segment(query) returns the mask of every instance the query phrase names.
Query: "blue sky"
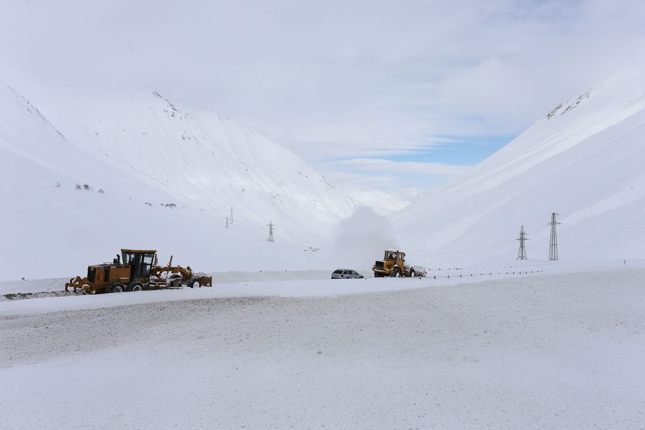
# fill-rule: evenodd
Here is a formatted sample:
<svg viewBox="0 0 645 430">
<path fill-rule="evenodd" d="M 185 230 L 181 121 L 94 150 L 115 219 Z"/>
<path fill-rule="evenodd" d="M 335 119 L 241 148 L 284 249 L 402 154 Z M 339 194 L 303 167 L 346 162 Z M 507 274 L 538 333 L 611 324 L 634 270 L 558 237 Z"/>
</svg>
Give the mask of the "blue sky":
<svg viewBox="0 0 645 430">
<path fill-rule="evenodd" d="M 472 166 L 487 158 L 514 138 L 515 134 L 510 135 L 498 136 L 467 136 L 463 137 L 453 136 L 440 136 L 452 142 L 449 144 L 439 145 L 403 154 L 387 156 L 386 158 L 393 161 L 403 162 L 408 161 Z"/>
<path fill-rule="evenodd" d="M 390 192 L 395 196 L 403 200 L 410 200 L 420 192 L 427 191 L 467 173 L 474 166 L 510 142 L 516 135 L 504 136 L 468 136 L 460 138 L 455 136 L 440 136 L 439 140 L 451 143 L 430 146 L 426 148 L 395 154 L 387 153 L 372 157 L 356 158 L 343 158 L 332 160 L 327 164 L 323 164 L 340 182 L 352 182 L 354 193 L 361 193 L 354 188 L 362 186 L 365 190 L 376 189 Z"/>
</svg>

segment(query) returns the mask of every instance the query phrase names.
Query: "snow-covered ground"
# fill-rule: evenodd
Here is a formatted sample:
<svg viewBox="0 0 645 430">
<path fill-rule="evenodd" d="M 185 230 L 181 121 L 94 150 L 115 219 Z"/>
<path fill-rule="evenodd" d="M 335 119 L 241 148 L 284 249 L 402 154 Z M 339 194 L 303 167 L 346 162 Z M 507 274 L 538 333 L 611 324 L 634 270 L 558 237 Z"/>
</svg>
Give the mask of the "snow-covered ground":
<svg viewBox="0 0 645 430">
<path fill-rule="evenodd" d="M 466 284 L 454 279 L 420 280 L 371 279 L 351 281 L 304 280 L 233 283 L 204 289 L 6 301 L 0 308 L 0 402 L 3 428 L 136 429 L 178 428 L 265 429 L 308 428 L 363 429 L 453 428 L 536 429 L 604 428 L 641 429 L 645 421 L 645 269 L 627 266 L 605 270 L 544 274 L 501 280 L 487 280 Z M 108 308 L 87 305 L 114 298 L 125 301 Z M 342 296 L 343 290 L 354 293 L 374 289 L 378 282 L 384 291 Z M 155 299 L 163 294 L 178 295 L 160 303 Z M 258 297 L 263 284 L 272 297 Z M 41 311 L 33 310 L 37 303 L 46 303 Z"/>
</svg>

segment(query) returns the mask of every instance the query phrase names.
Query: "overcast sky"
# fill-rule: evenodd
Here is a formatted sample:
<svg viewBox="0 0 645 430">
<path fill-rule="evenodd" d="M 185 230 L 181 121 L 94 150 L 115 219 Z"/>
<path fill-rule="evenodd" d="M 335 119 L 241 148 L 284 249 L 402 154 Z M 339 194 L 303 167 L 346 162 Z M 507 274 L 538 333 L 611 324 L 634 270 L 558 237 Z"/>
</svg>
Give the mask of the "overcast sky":
<svg viewBox="0 0 645 430">
<path fill-rule="evenodd" d="M 624 0 L 555 1 L 517 0 L 385 1 L 371 0 L 281 1 L 261 0 L 1 0 L 0 5 L 0 63 L 81 96 L 106 91 L 156 90 L 191 108 L 217 110 L 258 129 L 328 171 L 360 172 L 371 183 L 387 181 L 389 171 L 395 181 L 402 165 L 415 178 L 446 178 L 464 171 L 444 164 L 472 164 L 525 128 L 560 101 L 585 90 L 612 73 L 643 66 L 645 47 L 645 2 Z M 445 157 L 451 146 L 458 149 Z"/>
</svg>

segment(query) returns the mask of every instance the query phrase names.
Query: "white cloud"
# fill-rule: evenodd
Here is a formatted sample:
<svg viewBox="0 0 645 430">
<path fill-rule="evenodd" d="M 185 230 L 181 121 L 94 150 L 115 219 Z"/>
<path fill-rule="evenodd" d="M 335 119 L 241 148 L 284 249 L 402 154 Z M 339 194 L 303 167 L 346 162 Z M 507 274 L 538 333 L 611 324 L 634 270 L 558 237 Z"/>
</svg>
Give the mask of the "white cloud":
<svg viewBox="0 0 645 430">
<path fill-rule="evenodd" d="M 329 177 L 337 183 L 361 205 L 372 207 L 380 213 L 384 214 L 401 209 L 417 198 L 422 193 L 430 188 L 439 186 L 468 172 L 472 167 L 465 166 L 406 161 L 397 161 L 382 159 L 355 158 L 336 161 L 327 165 Z"/>
<path fill-rule="evenodd" d="M 385 174 L 394 174 L 396 175 L 409 174 L 446 177 L 453 177 L 460 176 L 468 172 L 471 168 L 470 166 L 452 165 L 437 163 L 416 162 L 406 161 L 396 161 L 385 159 L 355 158 L 357 159 L 349 159 L 338 161 L 336 164 L 343 167 L 348 167 L 358 171 Z"/>
<path fill-rule="evenodd" d="M 95 97 L 98 92 L 157 89 L 179 103 L 198 108 L 216 110 L 240 119 L 311 160 L 376 157 L 444 143 L 435 136 L 507 135 L 518 132 L 559 101 L 574 95 L 615 71 L 636 67 L 645 71 L 645 3 L 639 1 L 579 0 L 454 0 L 450 2 L 435 0 L 330 0 L 326 1 L 248 0 L 244 1 L 160 0 L 6 0 L 0 6 L 0 61 L 29 75 L 82 97 Z M 408 165 L 422 175 L 440 167 Z"/>
</svg>

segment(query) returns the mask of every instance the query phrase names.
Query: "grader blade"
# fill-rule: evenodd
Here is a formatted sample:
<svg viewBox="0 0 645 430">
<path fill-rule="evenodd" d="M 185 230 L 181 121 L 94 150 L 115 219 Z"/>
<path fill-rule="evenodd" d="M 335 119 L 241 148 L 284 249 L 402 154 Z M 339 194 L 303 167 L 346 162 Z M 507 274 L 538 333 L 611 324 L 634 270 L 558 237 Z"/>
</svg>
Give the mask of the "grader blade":
<svg viewBox="0 0 645 430">
<path fill-rule="evenodd" d="M 78 294 L 84 292 L 85 288 L 89 287 L 89 282 L 87 278 L 83 278 L 79 276 L 70 279 L 70 281 L 65 284 L 65 291 L 70 293 L 69 288 L 71 287 L 73 292 Z"/>
</svg>

